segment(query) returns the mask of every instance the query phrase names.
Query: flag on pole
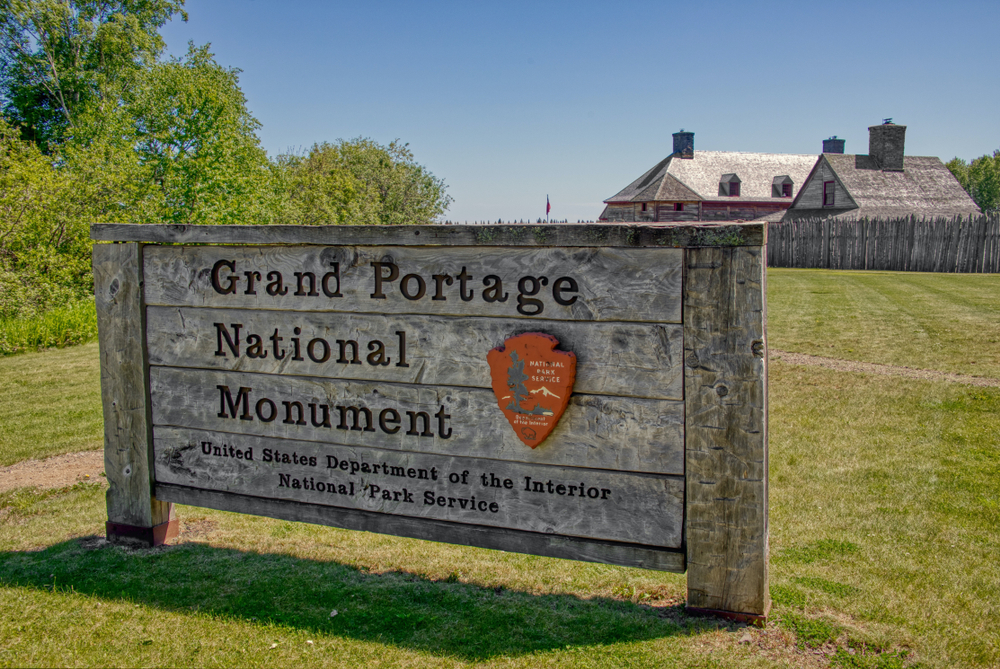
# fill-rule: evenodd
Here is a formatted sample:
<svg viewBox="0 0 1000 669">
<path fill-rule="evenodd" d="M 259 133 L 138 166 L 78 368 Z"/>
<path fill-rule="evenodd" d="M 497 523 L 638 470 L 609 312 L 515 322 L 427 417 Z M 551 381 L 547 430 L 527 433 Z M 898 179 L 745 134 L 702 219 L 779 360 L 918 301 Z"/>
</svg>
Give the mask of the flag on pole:
<svg viewBox="0 0 1000 669">
<path fill-rule="evenodd" d="M 550 212 L 551 208 L 551 206 L 549 201 L 549 197 L 547 194 L 546 199 L 546 215 L 548 216 Z"/>
</svg>

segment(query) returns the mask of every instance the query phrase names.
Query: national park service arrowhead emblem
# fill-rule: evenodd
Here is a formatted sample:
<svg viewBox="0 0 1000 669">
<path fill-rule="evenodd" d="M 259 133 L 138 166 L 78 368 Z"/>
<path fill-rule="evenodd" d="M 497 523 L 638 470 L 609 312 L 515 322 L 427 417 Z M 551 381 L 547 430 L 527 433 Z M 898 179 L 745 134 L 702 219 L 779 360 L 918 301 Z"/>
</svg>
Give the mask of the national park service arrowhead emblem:
<svg viewBox="0 0 1000 669">
<path fill-rule="evenodd" d="M 487 357 L 491 372 L 492 386 L 501 409 L 519 438 L 533 449 L 543 442 L 556 426 L 568 403 L 575 379 L 576 359 L 575 353 L 555 350 L 559 343 L 555 337 L 542 333 L 525 333 L 506 340 L 503 345 L 490 350 Z"/>
</svg>

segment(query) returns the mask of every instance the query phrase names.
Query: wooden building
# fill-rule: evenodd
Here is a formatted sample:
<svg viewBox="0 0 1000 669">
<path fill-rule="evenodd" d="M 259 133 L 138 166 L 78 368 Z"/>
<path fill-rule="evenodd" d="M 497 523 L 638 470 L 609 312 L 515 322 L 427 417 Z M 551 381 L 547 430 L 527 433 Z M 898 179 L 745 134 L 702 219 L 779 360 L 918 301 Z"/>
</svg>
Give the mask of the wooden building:
<svg viewBox="0 0 1000 669">
<path fill-rule="evenodd" d="M 673 133 L 674 149 L 672 153 L 618 193 L 605 201 L 606 207 L 599 218 L 602 222 L 680 222 L 769 219 L 777 220 L 792 203 L 817 160 L 816 155 L 694 151 L 694 132 Z"/>
<path fill-rule="evenodd" d="M 886 122 L 869 128 L 869 155 L 844 154 L 842 142 L 837 150 L 824 150 L 781 220 L 834 217 L 845 218 L 879 217 L 890 218 L 915 215 L 921 217 L 947 217 L 975 215 L 982 212 L 938 157 L 906 156 L 904 151 L 906 126 Z"/>
</svg>

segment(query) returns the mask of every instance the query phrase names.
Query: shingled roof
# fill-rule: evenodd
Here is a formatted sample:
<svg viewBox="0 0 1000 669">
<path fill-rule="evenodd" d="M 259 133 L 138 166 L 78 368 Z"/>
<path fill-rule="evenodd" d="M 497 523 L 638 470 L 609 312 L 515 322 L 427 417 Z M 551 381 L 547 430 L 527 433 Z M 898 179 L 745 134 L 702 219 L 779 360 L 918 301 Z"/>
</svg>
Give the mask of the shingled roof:
<svg viewBox="0 0 1000 669">
<path fill-rule="evenodd" d="M 793 182 L 796 191 L 803 185 L 818 157 L 814 154 L 784 154 L 702 151 L 694 151 L 694 158 L 682 158 L 674 153 L 661 161 L 617 194 L 604 201 L 609 204 L 618 203 L 664 201 L 789 202 L 789 198 L 773 197 L 772 187 L 774 178 L 787 175 Z M 719 184 L 722 176 L 735 173 L 741 182 L 741 195 L 737 197 L 719 195 Z"/>
<path fill-rule="evenodd" d="M 800 190 L 790 208 L 784 212 L 784 220 L 814 217 L 894 217 L 907 216 L 946 217 L 976 215 L 982 212 L 938 157 L 904 156 L 904 171 L 883 171 L 871 156 L 846 154 L 823 154 L 810 174 L 810 178 L 827 163 L 857 206 L 832 209 L 803 208 L 800 200 L 805 189 Z"/>
</svg>

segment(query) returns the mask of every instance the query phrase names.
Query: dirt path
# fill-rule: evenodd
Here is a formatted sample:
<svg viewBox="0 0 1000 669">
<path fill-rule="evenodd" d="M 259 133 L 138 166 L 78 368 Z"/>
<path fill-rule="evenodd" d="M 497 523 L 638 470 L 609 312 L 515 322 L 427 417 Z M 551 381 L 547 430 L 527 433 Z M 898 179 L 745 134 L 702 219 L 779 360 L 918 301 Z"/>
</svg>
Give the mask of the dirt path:
<svg viewBox="0 0 1000 669">
<path fill-rule="evenodd" d="M 818 366 L 840 371 L 857 372 L 901 377 L 924 380 L 945 381 L 983 387 L 1000 387 L 1000 379 L 944 372 L 935 370 L 916 369 L 907 367 L 860 362 L 781 351 L 772 349 L 769 353 L 770 359 L 796 365 Z"/>
<path fill-rule="evenodd" d="M 71 485 L 80 481 L 93 481 L 106 482 L 105 478 L 101 475 L 104 470 L 103 451 L 86 451 L 56 456 L 42 460 L 26 460 L 7 467 L 0 468 L 0 492 L 23 487 L 57 488 Z"/>
</svg>

